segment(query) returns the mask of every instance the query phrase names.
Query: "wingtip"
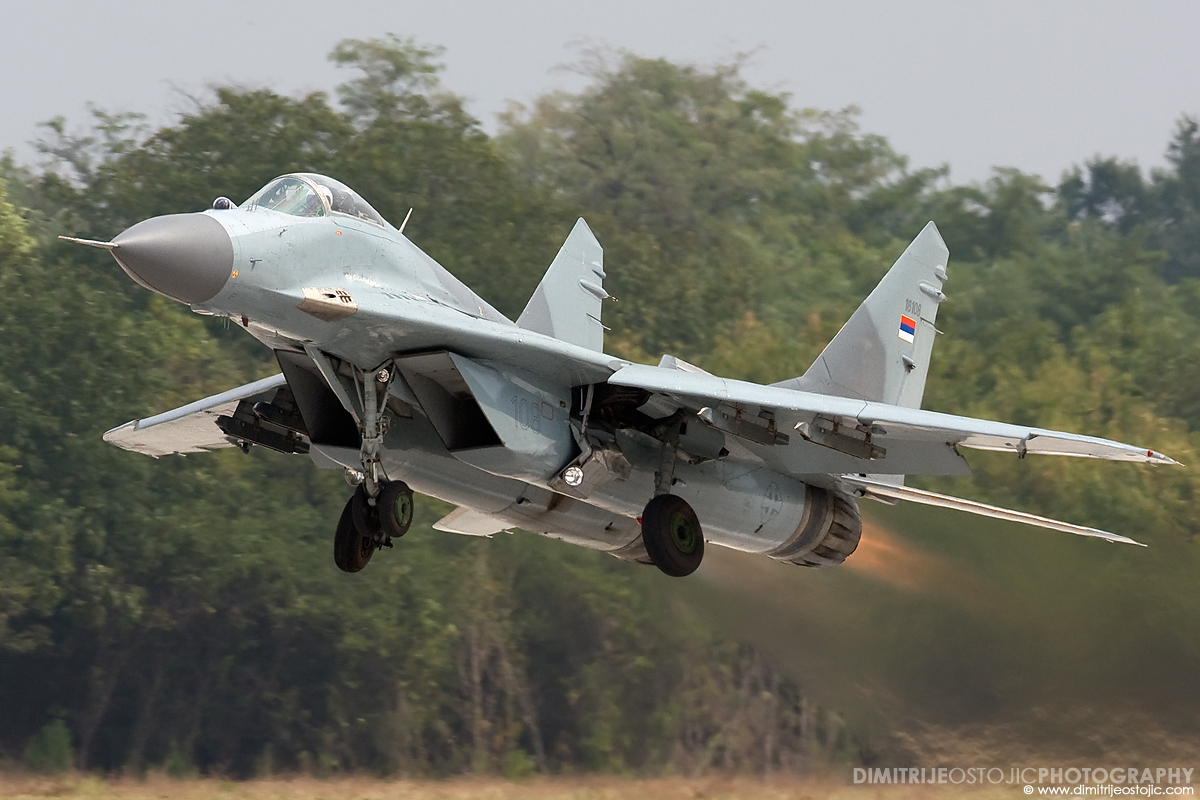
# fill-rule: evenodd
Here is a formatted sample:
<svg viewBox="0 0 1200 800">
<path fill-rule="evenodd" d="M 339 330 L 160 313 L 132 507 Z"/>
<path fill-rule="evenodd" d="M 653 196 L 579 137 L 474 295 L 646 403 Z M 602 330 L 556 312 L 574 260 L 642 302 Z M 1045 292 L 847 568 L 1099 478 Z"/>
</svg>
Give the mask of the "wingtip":
<svg viewBox="0 0 1200 800">
<path fill-rule="evenodd" d="M 1185 466 L 1184 464 L 1162 453 L 1147 449 L 1145 458 L 1146 462 L 1155 465 L 1180 466 Z"/>
<path fill-rule="evenodd" d="M 118 434 L 131 428 L 136 429 L 137 420 L 133 420 L 106 431 L 102 436 L 102 440 L 111 444 Z"/>
</svg>

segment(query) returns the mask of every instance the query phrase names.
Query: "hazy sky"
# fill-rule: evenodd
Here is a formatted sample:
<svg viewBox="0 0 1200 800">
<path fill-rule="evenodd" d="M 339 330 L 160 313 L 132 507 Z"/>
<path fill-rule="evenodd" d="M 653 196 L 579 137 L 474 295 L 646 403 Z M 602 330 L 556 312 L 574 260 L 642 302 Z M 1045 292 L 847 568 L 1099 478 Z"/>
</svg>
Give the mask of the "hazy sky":
<svg viewBox="0 0 1200 800">
<path fill-rule="evenodd" d="M 745 77 L 759 87 L 792 93 L 794 105 L 827 108 L 859 105 L 864 129 L 884 135 L 918 167 L 949 163 L 956 182 L 985 179 L 994 165 L 1015 166 L 1055 181 L 1065 167 L 1098 153 L 1136 159 L 1142 166 L 1158 166 L 1175 121 L 1183 113 L 1200 114 L 1200 3 L 1194 0 L 1058 2 L 886 2 L 747 0 L 615 0 L 610 2 L 381 0 L 198 0 L 187 2 L 44 0 L 7 4 L 0 18 L 0 148 L 13 147 L 22 160 L 32 159 L 36 123 L 60 114 L 82 125 L 88 100 L 108 110 L 141 111 L 163 124 L 212 82 L 262 86 L 289 93 L 332 89 L 342 78 L 326 57 L 338 39 L 396 33 L 446 47 L 444 84 L 469 99 L 469 109 L 492 131 L 507 100 L 527 101 L 548 89 L 581 87 L 581 79 L 553 68 L 577 60 L 582 42 L 624 48 L 642 55 L 708 64 L 756 49 Z"/>
</svg>

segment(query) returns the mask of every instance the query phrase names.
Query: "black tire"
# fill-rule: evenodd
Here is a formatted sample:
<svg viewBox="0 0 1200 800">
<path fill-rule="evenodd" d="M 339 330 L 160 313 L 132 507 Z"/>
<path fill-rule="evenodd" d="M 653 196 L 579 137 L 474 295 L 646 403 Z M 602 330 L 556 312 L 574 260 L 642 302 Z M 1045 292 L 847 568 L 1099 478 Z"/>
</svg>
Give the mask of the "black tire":
<svg viewBox="0 0 1200 800">
<path fill-rule="evenodd" d="M 338 523 L 334 539 L 334 562 L 342 572 L 355 573 L 364 568 L 370 560 L 375 548 L 374 542 L 363 535 L 355 521 L 353 507 L 354 500 L 352 497 L 346 504 Z"/>
<path fill-rule="evenodd" d="M 401 537 L 407 533 L 412 523 L 414 508 L 413 492 L 404 481 L 389 481 L 382 489 L 377 501 L 376 508 L 382 531 L 387 538 L 392 539 Z"/>
<path fill-rule="evenodd" d="M 360 484 L 356 489 L 350 501 L 353 519 L 355 524 L 364 537 L 373 542 L 378 542 L 381 537 L 382 528 L 379 516 L 377 503 L 371 503 L 364 483 Z"/>
<path fill-rule="evenodd" d="M 701 526 L 695 513 L 685 500 L 673 495 L 660 495 L 653 498 L 646 506 L 642 516 L 642 541 L 653 564 L 666 574 L 673 577 L 688 576 L 698 568 L 703 558 L 704 542 Z"/>
</svg>

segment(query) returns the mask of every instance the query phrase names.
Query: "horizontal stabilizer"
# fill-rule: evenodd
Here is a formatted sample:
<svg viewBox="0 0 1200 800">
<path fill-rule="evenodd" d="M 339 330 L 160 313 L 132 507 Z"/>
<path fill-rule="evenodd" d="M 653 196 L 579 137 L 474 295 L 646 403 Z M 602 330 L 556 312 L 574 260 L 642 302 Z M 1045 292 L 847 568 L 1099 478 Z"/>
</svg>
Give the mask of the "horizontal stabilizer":
<svg viewBox="0 0 1200 800">
<path fill-rule="evenodd" d="M 459 507 L 433 524 L 433 528 L 440 531 L 475 536 L 489 536 L 506 530 L 512 526 L 508 523 L 493 516 L 464 507 Z"/>
<path fill-rule="evenodd" d="M 149 455 L 156 458 L 166 455 L 196 453 L 234 446 L 227 435 L 219 428 L 216 421 L 218 417 L 232 415 L 241 401 L 259 398 L 269 401 L 277 388 L 287 385 L 283 375 L 277 374 L 148 418 L 132 421 L 106 432 L 103 436 L 104 441 L 124 449 Z"/>
<path fill-rule="evenodd" d="M 604 328 L 600 320 L 602 302 L 609 297 L 603 287 L 604 273 L 602 248 L 585 221 L 580 217 L 517 321 L 519 327 L 602 353 Z"/>
<path fill-rule="evenodd" d="M 1145 546 L 1141 543 L 1126 537 L 1089 527 L 1072 524 L 1018 511 L 1005 509 L 985 504 L 853 475 L 842 475 L 841 480 L 863 491 L 864 496 L 887 501 L 904 500 L 926 505 L 952 509 L 993 518 L 1019 522 L 1039 527 L 1117 542 Z"/>
</svg>

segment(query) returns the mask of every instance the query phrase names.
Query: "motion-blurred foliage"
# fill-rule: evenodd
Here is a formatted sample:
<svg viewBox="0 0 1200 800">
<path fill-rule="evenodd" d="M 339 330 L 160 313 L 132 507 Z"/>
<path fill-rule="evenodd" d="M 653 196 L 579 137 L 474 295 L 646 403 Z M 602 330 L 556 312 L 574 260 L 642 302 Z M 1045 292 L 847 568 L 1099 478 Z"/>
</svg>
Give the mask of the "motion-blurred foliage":
<svg viewBox="0 0 1200 800">
<path fill-rule="evenodd" d="M 795 110 L 788 97 L 748 87 L 735 64 L 704 69 L 626 55 L 585 61 L 589 87 L 512 110 L 492 139 L 438 81 L 437 52 L 397 38 L 342 42 L 330 58 L 352 72 L 337 96 L 283 97 L 267 90 L 220 89 L 173 125 L 151 133 L 134 117 L 99 113 L 87 134 L 49 122 L 39 168 L 2 161 L 0 208 L 0 506 L 0 750 L 16 755 L 53 719 L 65 719 L 78 766 L 141 771 L 152 765 L 246 775 L 280 770 L 409 772 L 803 770 L 841 760 L 867 760 L 882 744 L 818 705 L 760 651 L 726 634 L 696 597 L 655 572 L 526 535 L 478 541 L 435 534 L 427 527 L 443 508 L 427 500 L 416 530 L 359 576 L 340 575 L 330 563 L 330 531 L 348 491 L 337 476 L 275 454 L 227 452 L 155 463 L 104 445 L 103 429 L 266 374 L 271 354 L 238 332 L 198 318 L 126 281 L 105 254 L 56 242 L 58 232 L 105 239 L 145 216 L 204 209 L 220 194 L 240 201 L 278 173 L 326 171 L 353 186 L 394 223 L 415 207 L 408 234 L 502 311 L 515 317 L 577 215 L 585 215 L 607 249 L 609 351 L 648 360 L 667 350 L 728 376 L 771 382 L 801 373 L 928 218 L 936 219 L 953 253 L 927 407 L 1139 441 L 1194 464 L 1200 415 L 1200 147 L 1195 120 L 1183 119 L 1169 148 L 1169 167 L 1148 176 L 1117 160 L 1092 160 L 1054 186 L 1007 168 L 981 186 L 953 186 L 944 170 L 914 170 L 880 137 L 859 131 L 855 111 Z M 976 497 L 1145 536 L 1159 555 L 1089 550 L 1087 565 L 1127 589 L 1136 571 L 1171 561 L 1164 579 L 1143 581 L 1128 602 L 1165 608 L 1164 616 L 1130 614 L 1181 672 L 1200 667 L 1194 594 L 1196 482 L 1192 472 L 1053 460 L 977 458 L 977 481 L 939 484 Z M 891 691 L 923 698 L 933 687 L 966 696 L 1010 668 L 1000 659 L 968 680 L 959 670 L 915 668 L 941 654 L 967 668 L 1022 636 L 994 620 L 985 641 L 973 612 L 925 598 L 908 640 L 865 621 L 856 635 L 908 666 L 891 669 Z M 988 537 L 961 556 L 1028 600 L 1060 601 L 1053 565 L 1086 545 L 1062 540 L 1041 551 L 1018 553 Z M 1074 610 L 1094 602 L 1120 620 L 1123 605 L 1083 578 L 1070 583 Z M 941 529 L 916 534 L 927 545 L 953 546 Z M 1042 559 L 1042 568 L 1022 577 L 1019 559 Z M 863 583 L 837 576 L 833 595 Z M 797 586 L 818 579 L 793 569 Z"/>
</svg>

